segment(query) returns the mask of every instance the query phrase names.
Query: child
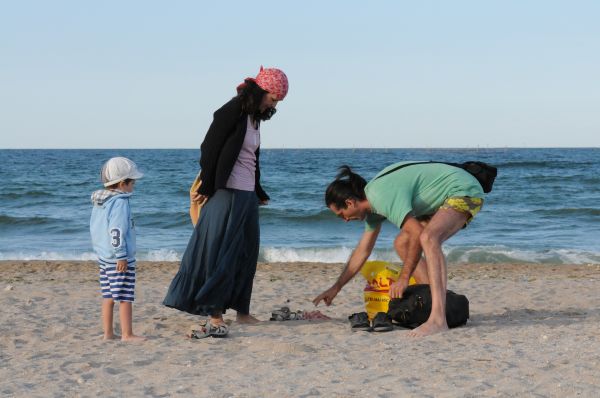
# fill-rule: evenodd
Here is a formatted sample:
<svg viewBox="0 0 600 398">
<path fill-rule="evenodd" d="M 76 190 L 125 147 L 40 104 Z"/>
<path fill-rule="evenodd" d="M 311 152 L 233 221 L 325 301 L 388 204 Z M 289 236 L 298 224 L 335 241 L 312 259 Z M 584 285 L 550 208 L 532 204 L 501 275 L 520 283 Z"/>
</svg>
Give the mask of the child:
<svg viewBox="0 0 600 398">
<path fill-rule="evenodd" d="M 93 246 L 98 258 L 100 269 L 100 281 L 102 296 L 102 320 L 104 332 L 104 340 L 116 339 L 113 329 L 113 315 L 114 301 L 120 301 L 119 312 L 121 324 L 121 341 L 134 341 L 145 340 L 144 337 L 134 335 L 132 329 L 132 302 L 134 302 L 136 238 L 134 224 L 129 205 L 129 198 L 132 194 L 136 180 L 143 176 L 133 161 L 123 157 L 115 157 L 108 160 L 103 166 L 101 172 L 101 178 L 105 188 L 94 192 L 91 197 L 93 208 L 90 223 L 90 229 Z"/>
</svg>

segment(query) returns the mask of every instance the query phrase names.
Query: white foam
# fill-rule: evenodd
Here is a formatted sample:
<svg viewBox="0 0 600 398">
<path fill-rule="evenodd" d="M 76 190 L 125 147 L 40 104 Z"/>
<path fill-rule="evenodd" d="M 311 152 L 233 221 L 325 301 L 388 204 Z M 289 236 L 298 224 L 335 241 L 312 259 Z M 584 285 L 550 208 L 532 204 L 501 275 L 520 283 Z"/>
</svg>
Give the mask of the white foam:
<svg viewBox="0 0 600 398">
<path fill-rule="evenodd" d="M 141 253 L 136 260 L 141 261 L 148 261 L 152 262 L 165 261 L 175 261 L 177 262 L 181 260 L 181 254 L 176 252 L 175 250 L 167 249 L 160 249 L 156 250 L 152 250 L 145 253 Z"/>
<path fill-rule="evenodd" d="M 443 249 L 450 263 L 504 263 L 508 262 L 521 263 L 578 264 L 600 264 L 600 252 L 593 252 L 570 249 L 557 249 L 538 251 L 511 248 L 503 246 L 481 246 L 477 247 L 449 246 Z M 346 262 L 350 256 L 353 248 L 344 246 L 332 248 L 300 248 L 278 247 L 264 247 L 260 249 L 259 262 L 309 262 L 342 263 Z M 35 260 L 96 261 L 96 255 L 92 252 L 59 252 L 45 251 L 33 252 L 32 252 L 0 252 L 0 260 L 19 260 L 30 261 Z M 183 253 L 169 248 L 138 252 L 137 260 L 154 262 L 165 261 L 180 262 Z M 394 250 L 386 250 L 376 249 L 369 258 L 373 260 L 381 260 L 395 262 L 399 262 L 400 260 Z"/>
<path fill-rule="evenodd" d="M 306 248 L 302 249 L 290 248 L 273 248 L 262 248 L 260 255 L 260 260 L 267 262 L 321 262 L 332 263 L 345 262 L 348 258 L 352 250 L 353 249 L 345 247 L 339 248 Z"/>
<path fill-rule="evenodd" d="M 57 252 L 41 251 L 39 252 L 0 252 L 0 260 L 14 260 L 33 261 L 37 260 L 56 261 L 97 261 L 97 255 L 93 252 L 85 252 L 81 253 L 69 252 Z M 173 250 L 165 249 L 159 249 L 141 253 L 135 258 L 139 261 L 148 261 L 152 262 L 165 261 L 180 261 L 182 255 Z"/>
<path fill-rule="evenodd" d="M 527 263 L 577 264 L 595 264 L 600 263 L 600 253 L 569 249 L 551 249 L 540 251 L 510 248 L 505 246 L 488 246 L 484 247 L 473 247 L 469 248 L 459 247 L 450 247 L 444 250 L 445 254 L 450 258 L 451 262 L 463 263 L 474 262 L 492 262 L 499 263 L 504 262 Z"/>
<path fill-rule="evenodd" d="M 273 247 L 269 248 L 263 248 L 260 253 L 259 260 L 266 262 L 312 262 L 335 263 L 343 263 L 348 260 L 352 252 L 353 248 L 348 247 L 332 248 L 278 248 Z M 397 262 L 399 260 L 394 251 L 386 251 L 376 250 L 370 257 L 371 260 L 380 260 Z"/>
<path fill-rule="evenodd" d="M 0 252 L 0 260 L 15 260 L 32 261 L 39 260 L 56 261 L 60 260 L 67 261 L 65 260 L 84 261 L 95 261 L 98 257 L 92 252 L 75 253 L 73 252 L 57 252 L 41 251 L 39 252 Z"/>
</svg>

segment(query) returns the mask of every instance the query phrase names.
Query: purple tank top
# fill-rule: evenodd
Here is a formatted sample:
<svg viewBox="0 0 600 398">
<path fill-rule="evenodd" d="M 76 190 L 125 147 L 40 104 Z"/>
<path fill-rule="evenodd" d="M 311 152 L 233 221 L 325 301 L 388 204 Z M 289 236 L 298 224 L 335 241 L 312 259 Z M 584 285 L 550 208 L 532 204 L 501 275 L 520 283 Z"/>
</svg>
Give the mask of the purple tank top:
<svg viewBox="0 0 600 398">
<path fill-rule="evenodd" d="M 248 120 L 246 133 L 243 145 L 226 185 L 226 187 L 246 191 L 255 191 L 255 186 L 256 157 L 255 153 L 260 144 L 260 129 L 255 129 L 252 123 L 250 116 L 248 116 Z"/>
</svg>

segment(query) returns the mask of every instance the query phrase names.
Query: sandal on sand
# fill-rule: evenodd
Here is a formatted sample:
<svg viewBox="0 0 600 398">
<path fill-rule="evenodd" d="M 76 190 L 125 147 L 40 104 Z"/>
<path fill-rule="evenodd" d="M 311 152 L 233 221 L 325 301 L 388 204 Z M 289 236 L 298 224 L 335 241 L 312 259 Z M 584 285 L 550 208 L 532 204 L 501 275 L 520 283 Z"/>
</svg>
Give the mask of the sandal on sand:
<svg viewBox="0 0 600 398">
<path fill-rule="evenodd" d="M 371 331 L 371 325 L 366 312 L 362 312 L 358 313 L 355 313 L 349 316 L 348 318 L 350 322 L 351 330 L 354 331 Z"/>
<path fill-rule="evenodd" d="M 208 332 L 208 329 L 204 327 L 200 328 L 202 329 L 191 329 L 189 334 L 188 332 L 187 336 L 188 338 L 193 339 L 203 339 L 211 336 Z"/>
<path fill-rule="evenodd" d="M 270 321 L 276 321 L 299 320 L 317 321 L 320 320 L 330 320 L 331 318 L 317 310 L 313 311 L 305 311 L 301 310 L 293 312 L 287 307 L 281 307 L 280 309 L 273 311 L 271 316 Z"/>
<path fill-rule="evenodd" d="M 393 330 L 393 326 L 391 318 L 387 313 L 383 312 L 378 312 L 373 320 L 373 324 L 372 328 L 374 332 L 387 332 Z"/>
<path fill-rule="evenodd" d="M 282 307 L 274 311 L 273 311 L 271 316 L 270 321 L 276 321 L 299 320 L 303 320 L 303 311 L 298 311 L 294 312 L 290 311 L 289 307 Z"/>
<path fill-rule="evenodd" d="M 228 335 L 229 329 L 227 325 L 226 324 L 216 325 L 212 325 L 209 321 L 209 325 L 208 332 L 211 337 L 220 338 L 224 337 Z"/>
<path fill-rule="evenodd" d="M 205 320 L 200 323 L 200 329 L 191 329 L 189 334 L 187 336 L 192 339 L 201 339 L 209 337 L 221 338 L 227 336 L 229 329 L 226 324 L 220 325 L 215 325 L 211 324 L 209 320 Z"/>
<path fill-rule="evenodd" d="M 290 314 L 290 309 L 287 307 L 280 307 L 282 308 L 273 311 L 271 316 L 270 321 L 282 321 L 289 320 Z"/>
</svg>

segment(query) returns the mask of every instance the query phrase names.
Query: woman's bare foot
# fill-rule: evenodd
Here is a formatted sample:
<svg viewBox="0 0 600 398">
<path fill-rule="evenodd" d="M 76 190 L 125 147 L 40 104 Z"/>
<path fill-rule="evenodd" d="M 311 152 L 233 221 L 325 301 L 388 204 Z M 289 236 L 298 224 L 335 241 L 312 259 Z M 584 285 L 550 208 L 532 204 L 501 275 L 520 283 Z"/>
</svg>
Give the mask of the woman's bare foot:
<svg viewBox="0 0 600 398">
<path fill-rule="evenodd" d="M 216 326 L 226 325 L 226 323 L 222 316 L 216 316 L 218 317 L 212 316 L 211 316 L 209 320 L 209 321 L 211 325 Z"/>
<path fill-rule="evenodd" d="M 238 313 L 236 317 L 236 322 L 240 323 L 241 324 L 255 324 L 260 322 L 260 320 L 249 314 L 242 314 Z"/>
<path fill-rule="evenodd" d="M 128 342 L 138 342 L 145 341 L 146 339 L 146 337 L 134 335 L 125 336 L 125 335 L 121 337 L 121 341 Z"/>
<path fill-rule="evenodd" d="M 107 341 L 110 340 L 116 340 L 121 338 L 122 337 L 114 334 L 110 335 L 103 335 L 103 340 Z"/>
</svg>

